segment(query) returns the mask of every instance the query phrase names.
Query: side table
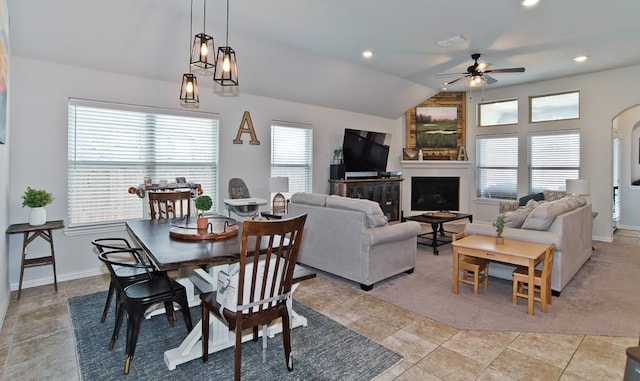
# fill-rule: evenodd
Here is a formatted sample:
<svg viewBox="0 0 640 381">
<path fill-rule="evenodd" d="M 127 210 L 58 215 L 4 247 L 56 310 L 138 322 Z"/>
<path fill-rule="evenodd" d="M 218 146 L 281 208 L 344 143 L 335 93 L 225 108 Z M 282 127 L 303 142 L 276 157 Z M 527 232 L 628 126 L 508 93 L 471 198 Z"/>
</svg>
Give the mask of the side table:
<svg viewBox="0 0 640 381">
<path fill-rule="evenodd" d="M 55 256 L 52 231 L 58 229 L 64 228 L 64 224 L 62 220 L 55 221 L 48 221 L 42 225 L 33 226 L 27 223 L 15 224 L 9 226 L 6 233 L 9 234 L 23 233 L 23 238 L 21 268 L 18 294 L 17 298 L 20 299 L 23 280 L 24 270 L 27 267 L 32 267 L 46 265 L 53 265 L 54 285 L 57 293 L 57 284 Z M 27 258 L 27 246 L 38 237 L 40 237 L 49 242 L 50 248 L 50 255 L 34 258 Z"/>
</svg>

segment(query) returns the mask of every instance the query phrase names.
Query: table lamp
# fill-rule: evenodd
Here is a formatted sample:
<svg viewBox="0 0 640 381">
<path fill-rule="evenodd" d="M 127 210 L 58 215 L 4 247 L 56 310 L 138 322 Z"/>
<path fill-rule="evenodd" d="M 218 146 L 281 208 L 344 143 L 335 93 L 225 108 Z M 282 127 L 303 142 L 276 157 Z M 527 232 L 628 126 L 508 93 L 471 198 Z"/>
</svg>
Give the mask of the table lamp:
<svg viewBox="0 0 640 381">
<path fill-rule="evenodd" d="M 269 188 L 271 193 L 277 192 L 273 198 L 272 205 L 272 213 L 277 214 L 282 214 L 286 213 L 286 200 L 284 196 L 281 192 L 288 192 L 289 188 L 289 177 L 271 177 L 269 181 Z"/>
<path fill-rule="evenodd" d="M 590 194 L 590 184 L 589 180 L 583 179 L 566 179 L 566 190 L 567 194 L 586 196 Z"/>
</svg>

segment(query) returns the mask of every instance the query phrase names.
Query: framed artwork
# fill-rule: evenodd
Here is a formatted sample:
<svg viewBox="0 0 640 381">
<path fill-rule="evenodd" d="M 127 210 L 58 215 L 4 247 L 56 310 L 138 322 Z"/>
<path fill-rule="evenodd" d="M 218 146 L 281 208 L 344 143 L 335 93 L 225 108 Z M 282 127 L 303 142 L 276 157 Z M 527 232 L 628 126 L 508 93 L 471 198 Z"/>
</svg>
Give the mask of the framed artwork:
<svg viewBox="0 0 640 381">
<path fill-rule="evenodd" d="M 422 151 L 424 160 L 458 160 L 460 148 L 465 146 L 465 136 L 466 114 L 465 109 L 466 92 L 441 92 L 410 109 L 406 113 L 406 148 L 415 148 Z"/>
<path fill-rule="evenodd" d="M 0 0 L 0 144 L 5 144 L 6 132 L 7 98 L 7 91 L 8 67 L 9 34 L 7 7 L 6 0 Z"/>
</svg>

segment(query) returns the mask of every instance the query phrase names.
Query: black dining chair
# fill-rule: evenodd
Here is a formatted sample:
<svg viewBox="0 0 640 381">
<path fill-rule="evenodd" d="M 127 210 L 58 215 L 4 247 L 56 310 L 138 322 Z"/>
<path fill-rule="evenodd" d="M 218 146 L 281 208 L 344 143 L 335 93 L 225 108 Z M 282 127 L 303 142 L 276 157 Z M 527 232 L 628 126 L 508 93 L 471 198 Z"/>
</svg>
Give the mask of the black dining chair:
<svg viewBox="0 0 640 381">
<path fill-rule="evenodd" d="M 115 294 L 116 300 L 119 300 L 119 291 L 129 285 L 144 279 L 148 278 L 148 273 L 145 269 L 126 267 L 119 267 L 115 269 L 116 275 L 115 279 L 112 275 L 110 282 L 107 296 L 100 322 L 104 323 L 114 295 Z M 131 253 L 132 262 L 146 265 L 150 264 L 141 248 L 133 248 L 127 239 L 118 237 L 110 237 L 108 238 L 100 238 L 92 240 L 92 243 L 100 253 L 113 250 L 134 249 Z M 151 274 L 156 275 L 160 275 L 161 271 L 156 270 Z M 115 286 L 116 282 L 120 284 L 120 288 Z M 116 317 L 117 313 L 118 304 L 116 304 Z"/>
<path fill-rule="evenodd" d="M 282 331 L 286 365 L 290 372 L 293 368 L 293 361 L 291 351 L 291 292 L 294 270 L 297 260 L 307 214 L 280 220 L 248 220 L 243 222 L 243 227 L 239 263 L 229 267 L 237 270 L 237 284 L 235 288 L 229 282 L 215 292 L 204 293 L 200 295 L 202 302 L 202 362 L 208 361 L 209 323 L 209 315 L 212 314 L 228 326 L 230 331 L 235 329 L 235 361 L 234 380 L 240 380 L 242 335 L 244 329 L 253 328 L 253 340 L 258 341 L 258 326 L 263 325 L 263 349 L 266 350 L 267 324 L 280 317 L 282 321 Z"/>
<path fill-rule="evenodd" d="M 157 272 L 152 264 L 139 263 L 131 260 L 139 254 L 138 248 L 107 251 L 100 253 L 99 258 L 107 267 L 114 281 L 114 285 L 119 294 L 116 320 L 112 336 L 109 345 L 109 350 L 112 350 L 118 337 L 125 310 L 127 314 L 127 328 L 126 351 L 124 373 L 128 374 L 135 352 L 137 340 L 141 324 L 144 319 L 144 315 L 148 308 L 159 303 L 164 303 L 167 318 L 172 326 L 177 319 L 174 310 L 174 303 L 180 305 L 188 332 L 193 329 L 185 287 L 175 280 L 171 278 L 164 272 Z M 145 278 L 124 287 L 118 280 L 117 270 L 125 267 L 137 271 L 141 271 Z"/>
</svg>

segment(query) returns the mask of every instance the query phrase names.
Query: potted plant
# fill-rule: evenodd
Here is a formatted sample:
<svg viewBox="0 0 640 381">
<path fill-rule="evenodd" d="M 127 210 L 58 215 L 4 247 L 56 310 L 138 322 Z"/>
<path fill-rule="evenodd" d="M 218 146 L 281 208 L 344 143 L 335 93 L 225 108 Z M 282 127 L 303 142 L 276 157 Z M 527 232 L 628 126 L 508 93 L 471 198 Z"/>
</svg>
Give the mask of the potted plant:
<svg viewBox="0 0 640 381">
<path fill-rule="evenodd" d="M 505 219 L 505 215 L 504 213 L 500 213 L 497 217 L 493 224 L 496 228 L 496 244 L 502 244 L 504 243 L 504 239 L 502 236 L 504 228 Z"/>
<path fill-rule="evenodd" d="M 197 228 L 199 234 L 206 234 L 208 226 L 208 219 L 204 216 L 204 212 L 209 211 L 213 204 L 211 197 L 207 195 L 199 195 L 195 200 L 195 206 L 197 210 L 198 215 L 197 220 Z"/>
<path fill-rule="evenodd" d="M 22 206 L 31 208 L 29 220 L 29 224 L 34 226 L 46 224 L 46 213 L 45 206 L 53 202 L 54 199 L 51 193 L 45 190 L 35 189 L 28 186 L 22 197 Z"/>
<path fill-rule="evenodd" d="M 342 148 L 337 148 L 333 150 L 333 160 L 334 164 L 342 164 L 343 154 Z"/>
</svg>

